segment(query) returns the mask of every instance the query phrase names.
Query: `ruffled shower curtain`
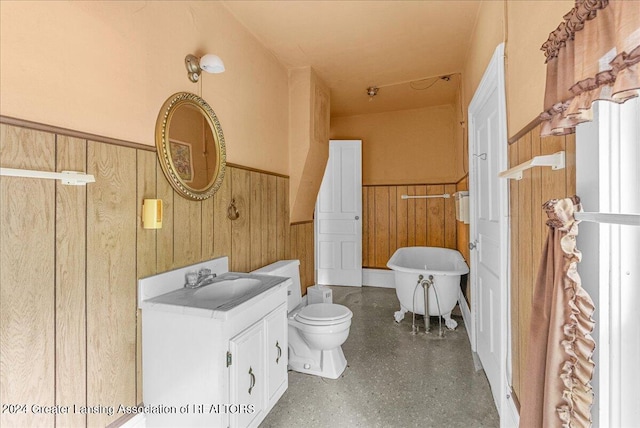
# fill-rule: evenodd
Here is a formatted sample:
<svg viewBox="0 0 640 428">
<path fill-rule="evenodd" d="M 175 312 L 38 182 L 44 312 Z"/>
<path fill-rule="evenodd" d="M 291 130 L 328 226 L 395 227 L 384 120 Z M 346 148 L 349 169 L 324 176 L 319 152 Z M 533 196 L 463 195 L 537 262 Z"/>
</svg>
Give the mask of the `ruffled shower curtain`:
<svg viewBox="0 0 640 428">
<path fill-rule="evenodd" d="M 549 231 L 539 268 L 534 292 L 528 356 L 527 356 L 520 415 L 520 426 L 525 428 L 576 427 L 589 427 L 591 423 L 592 388 L 590 384 L 594 367 L 591 357 L 596 346 L 590 334 L 595 324 L 592 318 L 594 307 L 592 299 L 581 286 L 581 281 L 577 271 L 577 264 L 581 259 L 581 254 L 576 247 L 576 237 L 578 233 L 578 222 L 574 217 L 574 212 L 582 211 L 578 196 L 570 198 L 549 201 L 543 206 L 548 216 Z"/>
</svg>

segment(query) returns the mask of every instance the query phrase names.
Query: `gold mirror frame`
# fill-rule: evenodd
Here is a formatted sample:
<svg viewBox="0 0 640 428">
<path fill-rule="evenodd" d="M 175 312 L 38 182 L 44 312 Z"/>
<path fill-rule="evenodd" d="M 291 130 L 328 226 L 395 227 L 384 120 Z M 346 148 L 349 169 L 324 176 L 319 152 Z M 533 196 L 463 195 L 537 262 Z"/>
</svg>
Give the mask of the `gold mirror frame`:
<svg viewBox="0 0 640 428">
<path fill-rule="evenodd" d="M 155 137 L 159 161 L 164 173 L 172 187 L 185 198 L 193 200 L 204 200 L 214 195 L 222 183 L 226 168 L 226 153 L 224 137 L 220 123 L 213 110 L 204 99 L 194 94 L 186 92 L 178 92 L 167 99 L 160 110 L 156 124 Z M 186 105 L 193 107 L 201 113 L 206 120 L 213 135 L 216 155 L 216 168 L 212 177 L 204 188 L 192 188 L 179 176 L 172 157 L 169 132 L 173 115 L 179 107 Z"/>
</svg>

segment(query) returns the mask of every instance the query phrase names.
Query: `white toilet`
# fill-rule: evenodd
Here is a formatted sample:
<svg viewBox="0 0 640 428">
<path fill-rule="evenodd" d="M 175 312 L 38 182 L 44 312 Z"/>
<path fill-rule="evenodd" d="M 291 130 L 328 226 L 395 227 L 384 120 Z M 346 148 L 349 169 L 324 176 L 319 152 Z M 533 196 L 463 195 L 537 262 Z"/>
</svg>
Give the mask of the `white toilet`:
<svg viewBox="0 0 640 428">
<path fill-rule="evenodd" d="M 330 303 L 319 303 L 307 305 L 306 299 L 302 299 L 299 271 L 299 260 L 284 260 L 266 266 L 251 273 L 280 276 L 292 278 L 292 284 L 288 291 L 288 326 L 289 368 L 295 371 L 333 379 L 338 378 L 346 368 L 347 362 L 341 347 L 348 337 L 353 313 L 346 306 Z"/>
</svg>

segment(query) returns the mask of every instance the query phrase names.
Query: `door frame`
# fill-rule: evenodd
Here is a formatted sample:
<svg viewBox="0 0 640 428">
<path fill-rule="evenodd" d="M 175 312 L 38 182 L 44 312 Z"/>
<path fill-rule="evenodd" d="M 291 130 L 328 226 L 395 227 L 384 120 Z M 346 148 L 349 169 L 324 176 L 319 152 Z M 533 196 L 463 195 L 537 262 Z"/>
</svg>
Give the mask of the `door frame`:
<svg viewBox="0 0 640 428">
<path fill-rule="evenodd" d="M 478 111 L 490 96 L 497 90 L 498 102 L 498 134 L 502 143 L 498 155 L 498 170 L 508 169 L 508 149 L 504 53 L 504 43 L 500 43 L 496 49 L 468 108 L 468 137 L 470 212 L 470 243 L 477 240 L 478 203 L 476 199 L 478 182 L 476 165 L 477 159 L 473 150 L 475 143 L 475 128 L 474 119 Z M 510 280 L 509 189 L 507 180 L 499 180 L 499 228 L 500 232 L 499 243 L 501 249 L 500 260 L 500 288 L 502 292 L 500 298 L 500 324 L 505 327 L 501 329 L 499 369 L 500 375 L 499 390 L 495 392 L 494 397 L 502 426 L 517 426 L 518 414 L 510 391 L 511 369 L 510 334 L 511 330 L 510 313 Z M 478 292 L 477 275 L 478 250 L 470 250 L 471 310 L 471 346 L 474 353 L 477 349 Z"/>
</svg>

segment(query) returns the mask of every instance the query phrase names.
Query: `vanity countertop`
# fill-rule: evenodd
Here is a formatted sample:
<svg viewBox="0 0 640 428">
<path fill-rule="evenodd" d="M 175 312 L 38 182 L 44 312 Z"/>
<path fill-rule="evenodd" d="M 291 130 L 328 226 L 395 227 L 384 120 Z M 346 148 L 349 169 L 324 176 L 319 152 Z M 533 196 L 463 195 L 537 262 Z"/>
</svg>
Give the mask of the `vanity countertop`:
<svg viewBox="0 0 640 428">
<path fill-rule="evenodd" d="M 244 310 L 248 307 L 280 289 L 289 285 L 289 278 L 266 275 L 253 274 L 234 272 L 228 272 L 219 275 L 215 278 L 213 283 L 196 288 L 190 288 L 184 287 L 144 300 L 141 305 L 142 310 L 156 310 L 225 320 Z"/>
</svg>

